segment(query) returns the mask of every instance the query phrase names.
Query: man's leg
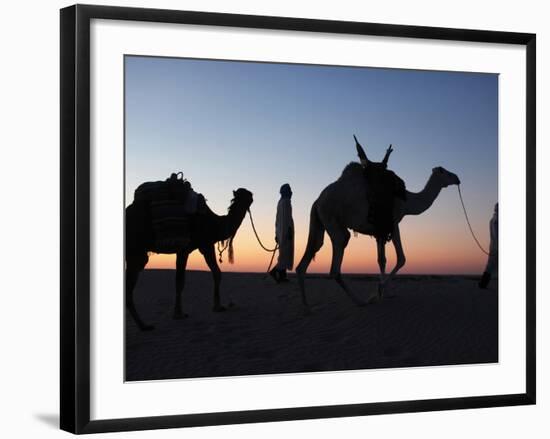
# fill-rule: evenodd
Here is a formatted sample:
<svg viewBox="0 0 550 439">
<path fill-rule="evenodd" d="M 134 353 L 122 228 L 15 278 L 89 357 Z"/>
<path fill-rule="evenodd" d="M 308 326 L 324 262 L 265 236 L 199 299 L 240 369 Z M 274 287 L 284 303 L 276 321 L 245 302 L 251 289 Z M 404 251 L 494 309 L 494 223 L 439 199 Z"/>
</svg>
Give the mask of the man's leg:
<svg viewBox="0 0 550 439">
<path fill-rule="evenodd" d="M 280 272 L 277 267 L 276 265 L 273 269 L 271 269 L 269 273 L 274 280 L 278 283 L 280 282 Z"/>
</svg>

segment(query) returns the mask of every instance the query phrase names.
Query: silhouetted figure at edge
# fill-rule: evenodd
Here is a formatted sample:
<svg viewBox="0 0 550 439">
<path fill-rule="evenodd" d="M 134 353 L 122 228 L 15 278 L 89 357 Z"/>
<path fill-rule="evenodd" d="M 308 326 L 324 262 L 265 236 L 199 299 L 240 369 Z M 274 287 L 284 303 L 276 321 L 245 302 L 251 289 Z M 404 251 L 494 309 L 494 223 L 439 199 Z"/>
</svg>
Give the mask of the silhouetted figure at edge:
<svg viewBox="0 0 550 439">
<path fill-rule="evenodd" d="M 496 203 L 494 207 L 494 212 L 489 224 L 490 230 L 490 246 L 488 259 L 487 263 L 486 268 L 478 284 L 479 288 L 486 289 L 488 286 L 492 276 L 497 272 L 498 268 L 498 203 Z"/>
<path fill-rule="evenodd" d="M 384 159 L 380 163 L 370 161 L 367 157 L 364 150 L 354 134 L 357 153 L 364 169 L 365 178 L 368 184 L 367 199 L 369 204 L 368 219 L 369 223 L 373 224 L 375 228 L 375 237 L 383 242 L 390 241 L 394 223 L 394 200 L 396 197 L 406 201 L 406 190 L 404 181 L 392 171 L 387 169 L 389 157 L 393 151 L 392 144 L 388 147 Z"/>
<path fill-rule="evenodd" d="M 278 261 L 276 265 L 269 273 L 277 283 L 288 282 L 286 270 L 292 270 L 294 259 L 294 225 L 292 215 L 292 208 L 291 203 L 292 191 L 289 184 L 283 184 L 280 189 L 280 193 L 281 197 L 277 205 L 276 222 L 276 234 L 275 239 L 279 247 L 278 254 Z"/>
</svg>

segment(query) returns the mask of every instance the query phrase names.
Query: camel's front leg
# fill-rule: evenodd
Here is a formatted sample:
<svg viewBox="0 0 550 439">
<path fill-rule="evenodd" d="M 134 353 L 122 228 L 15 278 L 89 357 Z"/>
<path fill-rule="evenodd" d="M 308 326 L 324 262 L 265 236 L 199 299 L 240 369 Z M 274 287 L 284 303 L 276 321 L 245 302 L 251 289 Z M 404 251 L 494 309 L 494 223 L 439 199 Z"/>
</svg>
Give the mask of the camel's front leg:
<svg viewBox="0 0 550 439">
<path fill-rule="evenodd" d="M 385 241 L 381 239 L 377 239 L 377 255 L 378 263 L 380 271 L 380 283 L 384 282 L 385 278 L 386 263 L 385 246 Z"/>
<path fill-rule="evenodd" d="M 227 309 L 221 305 L 220 300 L 220 293 L 221 271 L 219 267 L 216 259 L 214 245 L 210 245 L 199 249 L 201 253 L 202 253 L 207 264 L 212 273 L 214 282 L 214 294 L 213 311 L 218 312 L 224 311 Z"/>
<path fill-rule="evenodd" d="M 405 264 L 406 260 L 401 240 L 399 226 L 396 224 L 392 233 L 392 241 L 395 249 L 396 255 L 396 265 L 390 273 L 384 280 L 380 282 L 378 290 L 378 299 L 382 299 L 383 294 L 385 290 L 394 276 Z"/>
</svg>

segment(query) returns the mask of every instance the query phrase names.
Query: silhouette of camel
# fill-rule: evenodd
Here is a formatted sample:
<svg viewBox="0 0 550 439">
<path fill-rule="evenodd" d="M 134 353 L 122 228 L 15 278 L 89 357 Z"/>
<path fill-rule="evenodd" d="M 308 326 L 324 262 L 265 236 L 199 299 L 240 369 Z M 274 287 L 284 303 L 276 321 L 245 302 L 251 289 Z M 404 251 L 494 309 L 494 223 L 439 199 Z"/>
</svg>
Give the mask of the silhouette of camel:
<svg viewBox="0 0 550 439">
<path fill-rule="evenodd" d="M 330 274 L 356 304 L 362 306 L 367 304 L 353 292 L 343 280 L 341 274 L 341 266 L 345 249 L 350 239 L 348 228 L 359 233 L 373 236 L 375 231 L 374 226 L 368 222 L 367 183 L 364 174 L 364 168 L 358 163 L 352 162 L 344 170 L 338 180 L 327 186 L 313 204 L 311 209 L 309 234 L 306 249 L 302 258 L 296 269 L 304 306 L 308 312 L 309 308 L 306 298 L 304 278 L 308 267 L 317 252 L 323 245 L 325 231 L 327 232 L 332 243 L 333 253 Z M 441 167 L 435 167 L 432 172 L 424 189 L 417 193 L 406 192 L 406 201 L 399 198 L 394 198 L 394 224 L 391 237 L 397 256 L 396 265 L 389 275 L 385 276 L 386 259 L 385 254 L 385 240 L 377 239 L 378 262 L 380 270 L 380 279 L 377 297 L 371 296 L 369 302 L 382 298 L 383 292 L 391 279 L 404 265 L 406 261 L 400 237 L 399 223 L 405 215 L 419 215 L 428 209 L 438 196 L 442 188 L 452 185 L 457 185 L 461 182 L 457 176 Z"/>
<path fill-rule="evenodd" d="M 216 260 L 215 249 L 215 243 L 229 239 L 230 259 L 232 251 L 232 242 L 253 200 L 252 193 L 245 189 L 241 188 L 233 192 L 234 197 L 229 207 L 227 215 L 221 216 L 216 214 L 202 201 L 199 212 L 190 217 L 189 232 L 190 242 L 176 252 L 176 279 L 175 286 L 176 292 L 174 312 L 173 316 L 177 319 L 187 317 L 182 311 L 181 296 L 184 287 L 186 266 L 189 254 L 196 249 L 200 251 L 213 275 L 214 285 L 214 303 L 213 310 L 217 312 L 226 310 L 220 303 L 219 289 L 221 278 L 221 271 Z M 149 203 L 136 201 L 126 208 L 126 306 L 137 325 L 142 330 L 152 330 L 153 326 L 145 324 L 138 315 L 133 298 L 133 292 L 139 275 L 148 262 L 148 252 L 153 250 L 153 233 Z"/>
</svg>

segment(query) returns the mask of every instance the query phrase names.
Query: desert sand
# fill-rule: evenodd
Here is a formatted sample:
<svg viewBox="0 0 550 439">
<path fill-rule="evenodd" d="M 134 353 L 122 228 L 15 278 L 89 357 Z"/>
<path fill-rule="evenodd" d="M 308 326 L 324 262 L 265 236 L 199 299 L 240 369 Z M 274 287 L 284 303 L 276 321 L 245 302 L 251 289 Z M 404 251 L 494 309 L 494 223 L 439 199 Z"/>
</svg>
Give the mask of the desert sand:
<svg viewBox="0 0 550 439">
<path fill-rule="evenodd" d="M 145 380 L 362 369 L 483 363 L 498 362 L 498 284 L 494 280 L 486 291 L 478 289 L 476 276 L 408 275 L 398 276 L 382 302 L 361 308 L 354 305 L 336 283 L 322 275 L 309 275 L 306 281 L 309 299 L 313 306 L 312 315 L 304 315 L 296 278 L 290 275 L 290 283 L 278 285 L 261 273 L 224 273 L 221 286 L 222 302 L 228 304 L 230 295 L 236 305 L 221 313 L 212 312 L 213 285 L 210 272 L 188 271 L 183 296 L 184 311 L 190 316 L 183 320 L 172 320 L 175 272 L 171 270 L 147 270 L 142 273 L 135 292 L 135 300 L 138 311 L 145 321 L 155 325 L 154 331 L 141 332 L 127 313 L 126 320 L 126 381 Z M 353 289 L 366 298 L 377 288 L 376 276 L 345 275 Z"/>
</svg>

